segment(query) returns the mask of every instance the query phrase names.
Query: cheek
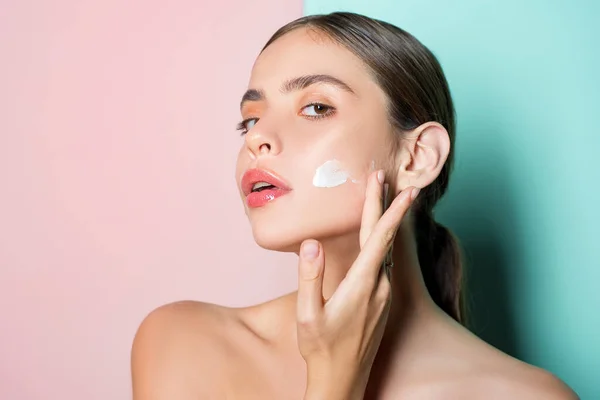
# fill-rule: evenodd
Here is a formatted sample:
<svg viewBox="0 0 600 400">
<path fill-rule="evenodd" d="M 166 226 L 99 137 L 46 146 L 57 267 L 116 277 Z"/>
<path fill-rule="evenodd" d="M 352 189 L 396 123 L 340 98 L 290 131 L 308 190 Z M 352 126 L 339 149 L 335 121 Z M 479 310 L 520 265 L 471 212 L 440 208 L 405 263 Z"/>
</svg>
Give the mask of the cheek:
<svg viewBox="0 0 600 400">
<path fill-rule="evenodd" d="M 354 160 L 353 164 L 339 162 L 327 161 L 315 169 L 311 177 L 310 187 L 305 187 L 306 195 L 301 202 L 311 209 L 307 211 L 307 215 L 313 214 L 318 224 L 328 225 L 340 234 L 359 229 L 365 200 L 367 183 L 370 174 L 377 168 L 383 168 L 382 159 L 368 158 L 361 160 Z"/>
<path fill-rule="evenodd" d="M 339 228 L 341 233 L 350 230 L 357 229 L 360 225 L 365 196 L 365 185 L 362 183 L 347 182 L 334 188 L 323 188 L 313 187 L 307 191 L 307 195 L 303 202 L 307 206 L 306 215 L 313 215 L 318 222 L 329 226 L 334 229 Z"/>
<path fill-rule="evenodd" d="M 327 205 L 331 213 L 337 213 L 347 218 L 354 219 L 361 216 L 365 198 L 365 186 L 361 183 L 352 183 L 350 182 L 336 188 L 330 189 L 321 189 L 327 192 L 327 193 L 323 195 L 328 200 Z"/>
</svg>

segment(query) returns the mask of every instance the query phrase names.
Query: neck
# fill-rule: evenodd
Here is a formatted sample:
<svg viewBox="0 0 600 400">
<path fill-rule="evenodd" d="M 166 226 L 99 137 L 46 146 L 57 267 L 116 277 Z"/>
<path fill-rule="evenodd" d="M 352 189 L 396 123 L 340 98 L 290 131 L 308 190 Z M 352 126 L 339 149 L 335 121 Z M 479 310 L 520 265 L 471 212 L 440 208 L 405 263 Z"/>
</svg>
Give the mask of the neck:
<svg viewBox="0 0 600 400">
<path fill-rule="evenodd" d="M 436 307 L 425 285 L 418 259 L 416 241 L 409 223 L 403 223 L 399 229 L 394 242 L 392 256 L 394 263 L 390 278 L 392 289 L 392 301 L 381 346 L 395 348 L 403 341 L 401 332 L 408 332 L 413 324 L 420 319 L 429 311 Z"/>
</svg>

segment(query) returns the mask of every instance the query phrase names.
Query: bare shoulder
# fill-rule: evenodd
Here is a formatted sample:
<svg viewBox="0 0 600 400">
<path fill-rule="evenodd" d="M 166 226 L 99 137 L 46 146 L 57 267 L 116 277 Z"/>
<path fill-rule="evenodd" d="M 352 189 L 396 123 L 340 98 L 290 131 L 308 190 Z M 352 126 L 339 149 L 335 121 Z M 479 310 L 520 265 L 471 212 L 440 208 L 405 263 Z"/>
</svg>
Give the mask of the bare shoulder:
<svg viewBox="0 0 600 400">
<path fill-rule="evenodd" d="M 236 325 L 235 314 L 232 309 L 207 303 L 188 301 L 182 301 L 161 306 L 150 313 L 140 325 L 134 338 L 131 353 L 131 368 L 134 399 L 157 400 L 177 398 L 182 400 L 196 398 L 206 390 L 210 381 L 222 366 L 228 353 L 232 352 L 231 344 L 226 335 L 227 328 Z"/>
<path fill-rule="evenodd" d="M 513 359 L 512 366 L 508 365 L 497 368 L 486 368 L 468 379 L 471 393 L 476 394 L 473 398 L 527 400 L 543 399 L 552 400 L 579 400 L 577 394 L 556 376 L 549 372 Z"/>
<path fill-rule="evenodd" d="M 428 375 L 422 375 L 415 393 L 429 393 L 428 398 L 459 398 L 467 400 L 476 400 L 480 399 L 493 400 L 499 399 L 530 400 L 544 399 L 551 400 L 579 400 L 577 394 L 555 375 L 550 372 L 524 362 L 503 352 L 479 338 L 466 328 L 444 318 L 443 323 L 436 325 L 435 340 L 428 340 L 428 347 L 421 347 L 423 359 L 431 361 L 421 365 L 420 370 L 428 371 Z"/>
<path fill-rule="evenodd" d="M 503 353 L 492 355 L 488 354 L 485 360 L 481 360 L 468 354 L 459 359 L 454 358 L 450 364 L 445 360 L 441 361 L 441 365 L 423 369 L 427 373 L 419 372 L 418 377 L 404 387 L 397 387 L 391 393 L 392 397 L 384 398 L 399 398 L 398 394 L 407 399 L 417 399 L 428 398 L 432 399 L 495 400 L 579 400 L 578 395 L 560 379 L 551 373 L 513 358 Z M 398 378 L 398 383 L 402 383 L 402 378 Z"/>
<path fill-rule="evenodd" d="M 555 375 L 548 371 L 526 363 L 503 352 L 477 338 L 480 343 L 472 347 L 476 349 L 472 355 L 472 369 L 470 373 L 465 375 L 462 380 L 466 389 L 476 396 L 466 396 L 463 398 L 471 398 L 529 400 L 541 399 L 554 400 L 578 400 L 579 398 L 573 390 Z"/>
</svg>

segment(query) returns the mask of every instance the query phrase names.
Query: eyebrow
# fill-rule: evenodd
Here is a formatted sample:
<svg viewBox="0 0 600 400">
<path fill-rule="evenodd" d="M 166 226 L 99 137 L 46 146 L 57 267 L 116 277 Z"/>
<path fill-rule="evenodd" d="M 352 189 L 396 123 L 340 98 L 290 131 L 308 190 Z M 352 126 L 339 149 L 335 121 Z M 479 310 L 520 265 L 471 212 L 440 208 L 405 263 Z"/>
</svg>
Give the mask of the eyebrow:
<svg viewBox="0 0 600 400">
<path fill-rule="evenodd" d="M 355 93 L 350 86 L 338 78 L 325 74 L 315 74 L 313 75 L 307 75 L 294 78 L 288 80 L 283 83 L 280 90 L 284 94 L 304 89 L 311 86 L 319 83 L 332 85 L 342 90 L 355 95 Z M 266 98 L 264 91 L 256 89 L 249 89 L 243 94 L 240 106 L 241 109 L 246 101 L 260 101 Z"/>
</svg>

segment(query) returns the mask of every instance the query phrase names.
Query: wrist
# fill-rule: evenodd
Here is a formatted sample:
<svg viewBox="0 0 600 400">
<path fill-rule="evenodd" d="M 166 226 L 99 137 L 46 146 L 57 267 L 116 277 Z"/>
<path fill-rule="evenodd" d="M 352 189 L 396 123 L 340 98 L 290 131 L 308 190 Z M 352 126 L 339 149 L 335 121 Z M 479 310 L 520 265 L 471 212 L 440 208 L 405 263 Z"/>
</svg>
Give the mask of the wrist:
<svg viewBox="0 0 600 400">
<path fill-rule="evenodd" d="M 336 369 L 338 368 L 308 368 L 307 373 L 307 385 L 304 400 L 361 400 L 363 399 L 368 379 L 363 379 L 348 368 Z"/>
</svg>

